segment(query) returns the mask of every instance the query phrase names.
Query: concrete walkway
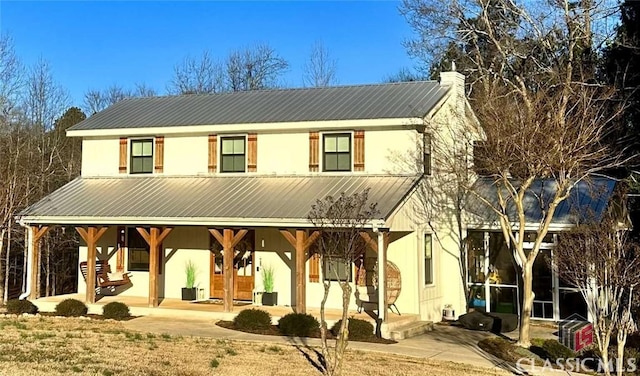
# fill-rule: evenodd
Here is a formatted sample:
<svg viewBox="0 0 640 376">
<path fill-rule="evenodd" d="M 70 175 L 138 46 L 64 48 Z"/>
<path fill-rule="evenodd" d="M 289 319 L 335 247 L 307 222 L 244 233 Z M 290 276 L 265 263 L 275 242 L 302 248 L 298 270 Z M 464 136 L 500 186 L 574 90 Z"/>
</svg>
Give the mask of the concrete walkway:
<svg viewBox="0 0 640 376">
<path fill-rule="evenodd" d="M 455 327 L 436 325 L 433 331 L 420 336 L 400 341 L 396 344 L 381 344 L 350 341 L 349 349 L 379 352 L 437 360 L 468 364 L 474 366 L 506 371 L 516 374 L 521 374 L 512 365 L 486 353 L 477 347 L 477 342 L 482 339 L 494 335 L 487 333 L 467 330 Z M 313 338 L 295 338 L 265 335 L 258 335 L 222 328 L 214 324 L 214 320 L 192 319 L 182 319 L 147 316 L 133 319 L 122 323 L 128 330 L 185 336 L 208 337 L 241 341 L 250 341 L 303 346 L 320 347 L 320 340 Z M 544 372 L 545 375 L 559 375 L 568 373 Z"/>
</svg>

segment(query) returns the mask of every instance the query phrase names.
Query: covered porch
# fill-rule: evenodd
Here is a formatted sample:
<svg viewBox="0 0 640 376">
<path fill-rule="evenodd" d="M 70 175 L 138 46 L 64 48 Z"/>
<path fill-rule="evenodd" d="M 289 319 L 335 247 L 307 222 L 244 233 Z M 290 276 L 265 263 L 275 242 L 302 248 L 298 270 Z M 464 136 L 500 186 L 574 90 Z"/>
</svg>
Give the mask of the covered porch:
<svg viewBox="0 0 640 376">
<path fill-rule="evenodd" d="M 281 286 L 285 285 L 291 296 L 282 306 L 269 309 L 309 313 L 307 301 L 317 293 L 308 289 L 309 281 L 320 285 L 322 266 L 312 263 L 314 257 L 310 249 L 319 235 L 305 217 L 315 200 L 344 192 L 348 194 L 370 189 L 369 200 L 378 203 L 381 215 L 360 232 L 378 265 L 386 265 L 390 231 L 385 222 L 415 185 L 416 177 L 398 176 L 339 176 L 317 177 L 302 176 L 298 177 L 218 177 L 194 178 L 136 177 L 99 179 L 79 178 L 22 212 L 20 222 L 29 229 L 28 284 L 24 295 L 44 305 L 53 304 L 59 297 L 40 298 L 38 293 L 40 240 L 50 227 L 56 225 L 73 226 L 83 240 L 79 256 L 86 259 L 85 294 L 75 295 L 92 307 L 111 301 L 131 301 L 134 311 L 152 313 L 164 310 L 221 313 L 229 317 L 248 306 L 233 306 L 239 278 L 235 262 L 240 243 L 251 236 L 251 278 L 255 278 L 256 269 L 269 257 L 283 264 Z M 208 274 L 204 288 L 209 289 L 213 297 L 215 288 L 219 289 L 221 305 L 183 302 L 167 293 L 168 289 L 178 289 L 183 281 L 179 265 L 185 258 L 197 255 L 198 265 Z M 135 289 L 112 296 L 101 296 L 96 266 L 100 262 L 109 262 L 113 271 L 131 273 Z M 365 315 L 381 323 L 388 322 L 388 313 L 386 268 L 377 268 L 377 281 L 386 281 L 376 288 L 375 308 Z M 147 268 L 144 272 L 132 270 L 131 246 L 121 234 L 123 228 L 139 236 L 148 253 Z M 215 260 L 213 244 L 219 248 L 220 264 Z M 210 192 L 216 192 L 216 200 L 211 199 Z M 257 258 L 255 252 L 263 252 Z"/>
</svg>

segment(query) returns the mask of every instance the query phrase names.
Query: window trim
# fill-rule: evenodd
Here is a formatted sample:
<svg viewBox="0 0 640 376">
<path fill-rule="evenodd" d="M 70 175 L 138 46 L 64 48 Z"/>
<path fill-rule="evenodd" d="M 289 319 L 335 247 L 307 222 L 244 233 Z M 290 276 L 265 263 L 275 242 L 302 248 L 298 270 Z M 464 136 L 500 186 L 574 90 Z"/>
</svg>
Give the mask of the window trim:
<svg viewBox="0 0 640 376">
<path fill-rule="evenodd" d="M 156 154 L 155 145 L 155 137 L 137 137 L 135 138 L 129 138 L 127 147 L 128 151 L 128 174 L 138 175 L 139 174 L 154 174 L 155 168 L 155 152 Z M 148 156 L 140 156 L 134 157 L 133 152 L 133 142 L 141 142 L 144 141 L 151 141 L 151 171 L 147 172 L 144 171 L 136 172 L 133 171 L 133 158 L 148 158 Z"/>
<path fill-rule="evenodd" d="M 217 172 L 223 174 L 243 174 L 248 172 L 248 149 L 247 151 L 248 143 L 248 134 L 229 134 L 227 135 L 217 135 L 218 139 L 218 146 L 219 150 L 218 155 L 219 161 L 217 169 Z M 244 155 L 244 166 L 243 171 L 223 171 L 223 143 L 225 139 L 240 139 L 241 137 L 244 141 L 244 152 L 242 155 Z M 229 154 L 232 155 L 239 155 L 241 154 Z"/>
<path fill-rule="evenodd" d="M 435 286 L 436 282 L 435 281 L 435 263 L 434 250 L 433 235 L 432 233 L 424 233 L 423 235 L 422 254 L 424 270 L 423 271 L 423 278 L 424 286 L 427 287 L 431 286 Z M 430 259 L 430 274 L 431 280 L 427 282 L 427 265 L 426 244 L 426 240 L 428 236 L 430 239 L 430 256 L 429 261 Z"/>
<path fill-rule="evenodd" d="M 342 131 L 320 132 L 321 140 L 319 147 L 320 159 L 319 157 L 320 167 L 320 171 L 328 173 L 349 173 L 354 172 L 354 162 L 353 158 L 354 148 L 354 130 L 350 130 L 346 131 Z M 325 140 L 327 136 L 339 136 L 344 135 L 349 137 L 349 170 L 327 170 L 325 163 Z M 336 154 L 341 152 L 330 152 Z"/>
</svg>

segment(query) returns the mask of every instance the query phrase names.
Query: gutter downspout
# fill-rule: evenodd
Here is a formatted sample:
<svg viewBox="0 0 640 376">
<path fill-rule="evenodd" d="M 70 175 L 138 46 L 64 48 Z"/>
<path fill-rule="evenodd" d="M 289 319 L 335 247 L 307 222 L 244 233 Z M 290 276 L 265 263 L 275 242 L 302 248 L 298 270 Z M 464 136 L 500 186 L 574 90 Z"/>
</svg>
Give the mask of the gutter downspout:
<svg viewBox="0 0 640 376">
<path fill-rule="evenodd" d="M 30 296 L 31 292 L 31 274 L 33 269 L 34 263 L 32 259 L 33 257 L 33 233 L 30 226 L 24 223 L 22 217 L 18 222 L 21 226 L 25 228 L 27 232 L 28 245 L 27 246 L 27 268 L 26 273 L 27 277 L 26 279 L 25 290 L 19 297 L 20 300 L 23 300 Z"/>
</svg>

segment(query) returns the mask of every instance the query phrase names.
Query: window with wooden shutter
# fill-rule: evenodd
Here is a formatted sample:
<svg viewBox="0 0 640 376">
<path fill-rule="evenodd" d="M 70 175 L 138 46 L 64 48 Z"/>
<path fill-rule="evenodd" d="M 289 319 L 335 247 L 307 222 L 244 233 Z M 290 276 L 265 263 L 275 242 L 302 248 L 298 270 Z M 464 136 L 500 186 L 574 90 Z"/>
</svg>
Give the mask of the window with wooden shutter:
<svg viewBox="0 0 640 376">
<path fill-rule="evenodd" d="M 126 173 L 127 171 L 127 138 L 120 138 L 119 149 L 119 173 Z"/>
<path fill-rule="evenodd" d="M 213 134 L 214 135 L 209 135 L 208 140 L 208 171 L 211 173 L 215 173 L 217 169 L 217 135 Z"/>
<path fill-rule="evenodd" d="M 354 133 L 354 171 L 364 171 L 365 154 L 364 137 L 364 130 L 356 130 Z"/>
<path fill-rule="evenodd" d="M 309 172 L 319 172 L 319 132 L 309 132 Z"/>
<path fill-rule="evenodd" d="M 159 136 L 155 138 L 155 172 L 158 173 L 162 173 L 163 171 L 164 149 L 164 138 L 163 136 Z"/>
<path fill-rule="evenodd" d="M 313 253 L 310 258 L 309 261 L 309 282 L 319 282 L 320 280 L 320 258 L 319 254 L 315 253 Z"/>
<path fill-rule="evenodd" d="M 257 172 L 257 133 L 249 133 L 247 140 L 248 144 L 247 147 L 248 151 L 247 160 L 247 166 L 248 172 Z"/>
</svg>

